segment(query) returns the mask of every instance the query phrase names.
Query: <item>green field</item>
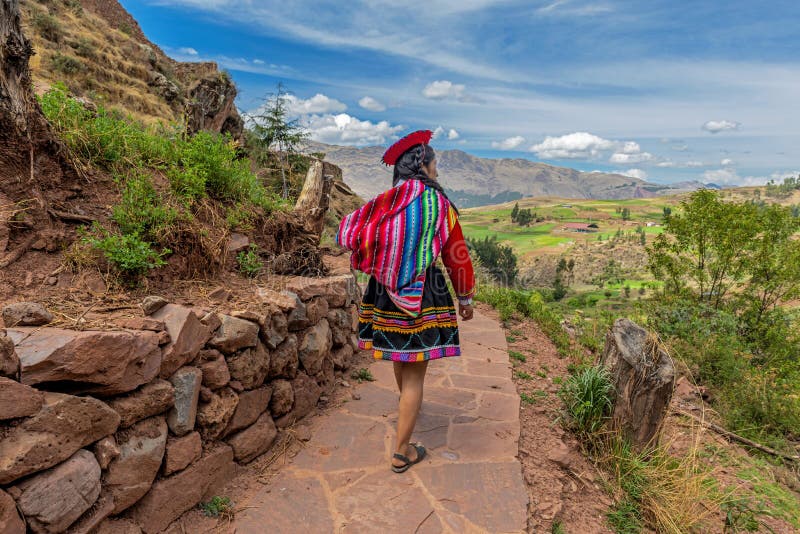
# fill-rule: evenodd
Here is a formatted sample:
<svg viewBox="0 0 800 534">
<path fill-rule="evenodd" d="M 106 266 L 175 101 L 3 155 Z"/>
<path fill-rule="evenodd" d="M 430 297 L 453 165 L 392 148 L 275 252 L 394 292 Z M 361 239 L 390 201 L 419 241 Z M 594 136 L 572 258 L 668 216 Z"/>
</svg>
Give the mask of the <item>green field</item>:
<svg viewBox="0 0 800 534">
<path fill-rule="evenodd" d="M 496 236 L 501 243 L 511 246 L 523 262 L 541 254 L 561 254 L 569 250 L 572 245 L 589 241 L 606 240 L 616 235 L 620 229 L 624 233 L 635 231 L 637 226 L 642 226 L 649 239 L 662 232 L 663 207 L 676 209 L 681 197 L 661 197 L 643 199 L 607 200 L 521 199 L 518 204 L 521 209 L 530 209 L 545 221 L 522 227 L 511 221 L 511 213 L 514 203 L 465 209 L 460 218 L 465 235 L 472 239 L 482 239 L 488 236 Z M 569 222 L 596 223 L 600 231 L 592 233 L 582 233 L 564 229 L 563 225 Z M 624 207 L 630 210 L 630 220 L 623 221 L 621 211 Z M 660 226 L 645 226 L 649 222 Z"/>
</svg>

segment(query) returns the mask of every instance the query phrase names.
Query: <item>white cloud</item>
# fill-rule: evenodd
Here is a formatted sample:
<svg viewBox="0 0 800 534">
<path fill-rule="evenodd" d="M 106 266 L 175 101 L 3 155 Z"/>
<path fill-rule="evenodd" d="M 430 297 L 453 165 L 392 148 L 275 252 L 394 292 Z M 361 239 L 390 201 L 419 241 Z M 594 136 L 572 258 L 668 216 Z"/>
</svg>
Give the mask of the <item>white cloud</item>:
<svg viewBox="0 0 800 534">
<path fill-rule="evenodd" d="M 495 141 L 491 143 L 492 148 L 503 150 L 513 150 L 519 147 L 525 142 L 525 138 L 521 136 L 514 136 L 505 139 L 499 142 Z"/>
<path fill-rule="evenodd" d="M 440 125 L 433 131 L 433 138 L 437 138 L 441 137 L 444 133 L 445 132 L 444 128 Z"/>
<path fill-rule="evenodd" d="M 184 47 L 177 49 L 180 53 L 188 55 L 195 56 L 199 55 L 198 51 L 195 49 L 191 47 Z"/>
<path fill-rule="evenodd" d="M 608 162 L 619 164 L 633 164 L 651 161 L 655 158 L 650 152 L 630 153 L 618 152 L 611 155 Z M 632 143 L 637 146 L 636 143 Z"/>
<path fill-rule="evenodd" d="M 441 80 L 439 81 L 435 81 L 427 85 L 422 92 L 423 96 L 430 99 L 439 100 L 453 98 L 461 100 L 466 97 L 464 93 L 466 88 L 464 84 L 455 84 L 447 80 Z"/>
<path fill-rule="evenodd" d="M 460 135 L 458 131 L 454 129 L 451 128 L 448 132 L 448 140 L 455 140 L 459 139 Z"/>
<path fill-rule="evenodd" d="M 285 95 L 285 100 L 287 108 L 290 114 L 295 115 L 323 114 L 328 113 L 345 111 L 347 107 L 344 103 L 319 93 L 308 99 L 302 99 L 298 98 L 294 95 Z"/>
<path fill-rule="evenodd" d="M 696 161 L 692 160 L 693 161 L 688 161 L 683 164 L 684 167 L 691 168 L 697 168 L 706 166 L 705 162 L 700 161 Z"/>
<path fill-rule="evenodd" d="M 681 152 L 685 152 L 689 150 L 689 149 L 688 145 L 684 144 L 680 144 L 678 145 L 674 145 L 670 148 L 675 151 Z"/>
<path fill-rule="evenodd" d="M 541 143 L 531 146 L 529 150 L 537 154 L 538 157 L 545 159 L 586 159 L 597 157 L 602 151 L 615 149 L 617 143 L 586 132 L 576 132 L 558 137 L 553 137 L 549 136 Z"/>
<path fill-rule="evenodd" d="M 359 100 L 359 106 L 365 109 L 376 112 L 381 112 L 386 110 L 386 106 L 375 98 L 369 96 L 365 96 Z"/>
<path fill-rule="evenodd" d="M 737 130 L 739 129 L 740 123 L 738 122 L 727 120 L 710 120 L 702 125 L 702 129 L 710 133 L 714 134 L 718 133 L 722 131 Z"/>
<path fill-rule="evenodd" d="M 708 170 L 703 173 L 702 178 L 704 182 L 709 182 L 721 185 L 730 185 L 740 183 L 741 179 L 738 175 L 735 170 L 727 169 L 717 169 L 715 170 Z"/>
<path fill-rule="evenodd" d="M 641 169 L 632 169 L 611 171 L 612 173 L 639 179 L 646 180 L 648 176 L 647 172 Z"/>
<path fill-rule="evenodd" d="M 263 65 L 266 63 L 263 60 L 259 59 L 254 59 L 253 62 L 254 64 L 259 65 Z"/>
<path fill-rule="evenodd" d="M 389 139 L 396 138 L 398 133 L 405 127 L 401 125 L 392 125 L 387 121 L 382 121 L 375 123 L 366 120 L 362 120 L 344 113 L 335 115 L 330 114 L 324 115 L 312 115 L 305 118 L 304 125 L 309 131 L 313 140 L 330 144 L 347 145 L 377 145 L 384 144 Z"/>
<path fill-rule="evenodd" d="M 536 13 L 540 15 L 578 16 L 588 16 L 612 12 L 613 8 L 608 4 L 600 2 L 591 2 L 585 3 L 568 0 L 555 0 L 548 4 L 537 9 Z"/>
<path fill-rule="evenodd" d="M 733 160 L 729 158 L 724 158 L 726 159 L 722 159 L 720 163 L 721 166 L 730 166 L 734 165 L 734 161 Z"/>
</svg>

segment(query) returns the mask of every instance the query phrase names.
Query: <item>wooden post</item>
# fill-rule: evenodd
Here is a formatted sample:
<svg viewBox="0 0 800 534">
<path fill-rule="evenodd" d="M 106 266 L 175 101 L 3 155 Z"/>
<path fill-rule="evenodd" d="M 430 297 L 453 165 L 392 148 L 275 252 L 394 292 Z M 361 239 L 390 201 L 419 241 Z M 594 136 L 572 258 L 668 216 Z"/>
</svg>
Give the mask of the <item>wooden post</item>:
<svg viewBox="0 0 800 534">
<path fill-rule="evenodd" d="M 303 218 L 309 231 L 319 238 L 324 226 L 324 217 L 329 205 L 332 177 L 323 173 L 324 166 L 322 161 L 314 159 L 308 171 L 304 184 L 293 211 Z"/>
<path fill-rule="evenodd" d="M 616 399 L 613 414 L 614 423 L 635 446 L 642 447 L 657 441 L 663 421 L 666 416 L 674 388 L 676 374 L 672 360 L 654 336 L 628 319 L 617 319 L 607 335 L 604 351 L 600 361 L 609 369 L 616 392 Z"/>
</svg>

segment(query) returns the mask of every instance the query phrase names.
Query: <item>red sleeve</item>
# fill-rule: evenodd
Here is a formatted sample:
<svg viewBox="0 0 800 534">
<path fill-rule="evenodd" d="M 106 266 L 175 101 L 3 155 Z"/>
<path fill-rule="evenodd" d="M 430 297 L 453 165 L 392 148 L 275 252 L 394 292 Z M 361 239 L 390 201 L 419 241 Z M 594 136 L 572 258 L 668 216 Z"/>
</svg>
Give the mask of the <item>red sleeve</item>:
<svg viewBox="0 0 800 534">
<path fill-rule="evenodd" d="M 456 220 L 455 224 L 451 231 L 448 239 L 441 254 L 442 259 L 457 295 L 461 299 L 466 299 L 472 297 L 475 287 L 474 271 L 466 243 L 464 239 L 460 223 Z"/>
</svg>

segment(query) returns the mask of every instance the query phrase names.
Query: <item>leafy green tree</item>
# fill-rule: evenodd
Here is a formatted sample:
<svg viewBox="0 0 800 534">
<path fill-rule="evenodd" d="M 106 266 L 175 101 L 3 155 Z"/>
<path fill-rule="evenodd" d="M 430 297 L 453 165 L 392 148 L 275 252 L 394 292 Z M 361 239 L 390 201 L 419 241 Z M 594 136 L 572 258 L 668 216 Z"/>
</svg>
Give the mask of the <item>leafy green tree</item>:
<svg viewBox="0 0 800 534">
<path fill-rule="evenodd" d="M 682 214 L 672 215 L 665 222 L 664 233 L 658 235 L 649 249 L 649 266 L 655 277 L 665 282 L 665 291 L 676 293 L 695 290 L 700 300 L 705 301 L 718 308 L 729 290 L 742 282 L 747 274 L 746 249 L 758 232 L 756 221 L 756 207 L 746 203 L 736 204 L 722 202 L 714 191 L 705 189 L 693 192 L 688 201 L 682 201 Z"/>
<path fill-rule="evenodd" d="M 630 220 L 631 216 L 630 209 L 626 207 L 621 210 L 621 216 L 624 221 Z"/>
<path fill-rule="evenodd" d="M 672 211 L 671 207 L 667 206 L 664 206 L 662 212 L 663 210 L 663 218 L 666 219 L 671 215 Z"/>
<path fill-rule="evenodd" d="M 289 120 L 288 100 L 290 93 L 286 91 L 280 82 L 275 93 L 268 95 L 260 113 L 252 117 L 253 121 L 252 129 L 261 148 L 269 150 L 276 150 L 278 155 L 282 182 L 282 198 L 288 198 L 289 188 L 286 171 L 289 166 L 289 155 L 296 153 L 299 147 L 310 135 L 297 119 Z"/>
<path fill-rule="evenodd" d="M 475 240 L 467 239 L 468 246 L 478 257 L 482 265 L 486 266 L 489 270 L 490 274 L 499 282 L 505 285 L 510 285 L 514 283 L 518 274 L 517 262 L 517 258 L 510 246 L 505 245 L 498 243 L 497 236 L 486 236 L 483 240 L 479 239 Z"/>
<path fill-rule="evenodd" d="M 771 205 L 760 210 L 756 217 L 758 232 L 749 244 L 747 267 L 749 280 L 742 294 L 748 299 L 755 322 L 760 322 L 766 313 L 775 307 L 780 302 L 800 296 L 800 242 L 793 237 L 800 228 L 800 222 L 793 216 L 790 208 L 777 205 Z"/>
<path fill-rule="evenodd" d="M 516 202 L 511 212 L 511 218 L 512 222 L 516 222 L 518 214 L 519 214 L 519 206 Z"/>
</svg>

